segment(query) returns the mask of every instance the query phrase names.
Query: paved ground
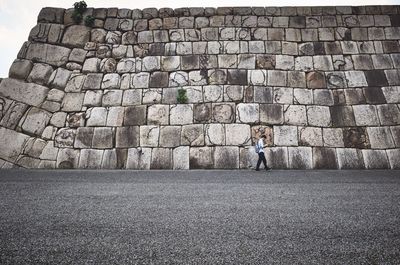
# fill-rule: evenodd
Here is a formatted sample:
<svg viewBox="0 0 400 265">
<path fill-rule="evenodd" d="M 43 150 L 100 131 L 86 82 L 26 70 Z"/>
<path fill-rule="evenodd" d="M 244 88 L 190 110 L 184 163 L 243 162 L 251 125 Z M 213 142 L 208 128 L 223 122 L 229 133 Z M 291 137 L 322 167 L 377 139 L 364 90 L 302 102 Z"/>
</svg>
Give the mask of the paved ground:
<svg viewBox="0 0 400 265">
<path fill-rule="evenodd" d="M 14 171 L 0 171 L 0 264 L 218 264 L 400 264 L 400 171 L 275 171 L 269 172 L 237 171 Z"/>
</svg>

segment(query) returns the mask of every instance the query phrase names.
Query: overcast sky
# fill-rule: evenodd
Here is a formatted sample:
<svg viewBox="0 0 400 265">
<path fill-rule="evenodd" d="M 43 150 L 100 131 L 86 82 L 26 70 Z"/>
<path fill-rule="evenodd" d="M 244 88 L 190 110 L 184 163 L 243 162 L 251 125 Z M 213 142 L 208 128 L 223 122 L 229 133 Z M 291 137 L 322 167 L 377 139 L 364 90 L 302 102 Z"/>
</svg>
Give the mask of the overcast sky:
<svg viewBox="0 0 400 265">
<path fill-rule="evenodd" d="M 7 77 L 9 68 L 16 57 L 18 52 L 24 41 L 28 39 L 29 32 L 36 24 L 36 20 L 41 8 L 47 6 L 69 8 L 78 0 L 0 0 L 0 77 Z M 374 5 L 378 4 L 383 5 L 400 5 L 400 0 L 383 0 L 379 1 L 373 0 L 354 0 L 350 1 L 344 0 L 334 0 L 325 2 L 320 0 L 257 0 L 247 1 L 249 0 L 210 0 L 206 1 L 182 0 L 174 0 L 170 1 L 160 0 L 144 0 L 140 1 L 124 0 L 115 0 L 111 1 L 107 0 L 87 0 L 88 7 L 111 7 L 128 8 L 132 9 L 136 8 L 157 7 L 155 8 L 168 7 L 174 8 L 181 7 L 190 7 L 202 5 L 209 7 L 228 6 L 247 6 L 250 4 L 253 6 L 264 6 L 268 3 L 268 6 L 308 6 L 331 5 Z"/>
</svg>

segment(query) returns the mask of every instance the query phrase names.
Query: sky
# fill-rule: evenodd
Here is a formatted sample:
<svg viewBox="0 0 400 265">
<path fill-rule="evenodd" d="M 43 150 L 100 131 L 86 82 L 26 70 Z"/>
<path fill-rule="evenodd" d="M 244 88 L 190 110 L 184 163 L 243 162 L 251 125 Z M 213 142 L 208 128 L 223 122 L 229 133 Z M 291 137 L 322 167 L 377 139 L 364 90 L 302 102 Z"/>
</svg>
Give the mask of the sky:
<svg viewBox="0 0 400 265">
<path fill-rule="evenodd" d="M 54 7 L 71 8 L 76 0 L 0 0 L 0 78 L 4 78 L 8 76 L 9 69 L 13 61 L 17 56 L 19 50 L 28 38 L 30 30 L 36 25 L 37 17 L 42 7 Z M 268 6 L 309 6 L 332 5 L 338 6 L 341 5 L 374 5 L 378 4 L 383 5 L 400 5 L 400 0 L 382 0 L 378 2 L 375 0 L 334 0 L 327 2 L 319 0 L 253 0 L 250 2 L 247 0 L 209 0 L 205 1 L 193 0 L 172 0 L 168 1 L 162 0 L 146 0 L 142 1 L 126 0 L 85 0 L 89 7 L 113 7 L 134 9 L 137 8 L 141 9 L 149 7 L 154 7 L 158 8 L 167 7 L 175 8 L 182 7 L 196 7 L 203 5 L 208 7 L 229 6 L 249 6 L 249 2 L 253 6 L 264 6 L 268 3 Z"/>
</svg>

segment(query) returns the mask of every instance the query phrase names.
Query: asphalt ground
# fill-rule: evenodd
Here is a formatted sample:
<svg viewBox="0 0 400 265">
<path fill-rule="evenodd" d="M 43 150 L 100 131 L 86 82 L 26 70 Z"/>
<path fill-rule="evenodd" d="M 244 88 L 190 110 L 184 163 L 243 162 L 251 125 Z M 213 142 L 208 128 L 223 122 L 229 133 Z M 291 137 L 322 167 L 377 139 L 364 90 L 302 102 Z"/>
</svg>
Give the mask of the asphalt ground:
<svg viewBox="0 0 400 265">
<path fill-rule="evenodd" d="M 4 170 L 0 173 L 0 264 L 400 264 L 400 171 L 234 171 L 76 171 Z"/>
</svg>

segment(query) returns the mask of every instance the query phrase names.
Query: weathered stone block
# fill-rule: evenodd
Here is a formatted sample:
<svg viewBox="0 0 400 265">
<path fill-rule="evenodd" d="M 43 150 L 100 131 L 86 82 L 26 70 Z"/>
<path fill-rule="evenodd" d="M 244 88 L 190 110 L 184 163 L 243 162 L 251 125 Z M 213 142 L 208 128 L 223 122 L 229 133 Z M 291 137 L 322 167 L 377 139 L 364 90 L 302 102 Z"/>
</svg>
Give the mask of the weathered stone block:
<svg viewBox="0 0 400 265">
<path fill-rule="evenodd" d="M 94 128 L 86 127 L 81 127 L 77 129 L 76 133 L 76 137 L 74 143 L 74 148 L 91 148 L 92 144 L 93 137 L 94 133 Z"/>
<path fill-rule="evenodd" d="M 189 169 L 189 147 L 187 146 L 181 146 L 179 147 L 178 147 L 173 150 L 173 169 L 176 170 L 180 170 Z"/>
<path fill-rule="evenodd" d="M 235 104 L 231 103 L 216 103 L 212 105 L 212 109 L 213 121 L 219 123 L 230 123 L 234 122 L 235 118 Z"/>
<path fill-rule="evenodd" d="M 371 145 L 371 148 L 376 149 L 383 149 L 394 148 L 395 146 L 390 130 L 388 127 L 366 127 L 367 131 L 369 140 Z"/>
<path fill-rule="evenodd" d="M 89 109 L 87 110 L 86 115 L 87 121 L 86 125 L 89 126 L 104 126 L 106 125 L 107 113 L 107 109 L 102 107 L 95 107 L 91 109 Z"/>
<path fill-rule="evenodd" d="M 385 150 L 362 150 L 362 152 L 364 159 L 365 168 L 368 169 L 389 169 L 390 167 L 388 159 Z"/>
<path fill-rule="evenodd" d="M 206 124 L 205 127 L 205 141 L 206 145 L 225 145 L 225 126 L 222 124 Z"/>
<path fill-rule="evenodd" d="M 76 136 L 76 131 L 75 129 L 65 128 L 60 128 L 62 129 L 58 130 L 56 135 L 55 136 L 55 145 L 58 147 L 65 147 L 72 148 L 74 144 L 75 134 Z"/>
<path fill-rule="evenodd" d="M 159 88 L 155 89 L 155 88 L 153 89 L 145 89 L 143 90 L 143 94 L 142 103 L 145 104 L 154 104 L 161 103 L 162 97 L 162 92 L 163 90 Z"/>
<path fill-rule="evenodd" d="M 274 141 L 275 145 L 280 146 L 297 146 L 298 144 L 297 126 L 274 126 Z"/>
<path fill-rule="evenodd" d="M 322 72 L 310 72 L 306 74 L 307 86 L 309 88 L 317 89 L 318 88 L 325 88 L 327 87 L 324 73 Z"/>
<path fill-rule="evenodd" d="M 190 166 L 190 169 L 209 169 L 213 168 L 214 163 L 213 160 L 214 155 L 213 154 L 213 148 L 211 147 L 191 147 L 189 156 L 190 158 L 189 162 Z"/>
<path fill-rule="evenodd" d="M 244 103 L 240 103 L 237 105 L 236 112 L 236 121 L 240 123 L 255 123 L 259 121 L 259 105 L 257 104 Z"/>
<path fill-rule="evenodd" d="M 63 38 L 62 43 L 68 46 L 79 47 L 83 48 L 84 47 L 86 43 L 90 41 L 90 28 L 85 26 L 77 25 L 74 25 L 70 26 L 65 30 Z"/>
<path fill-rule="evenodd" d="M 332 126 L 337 127 L 356 126 L 353 110 L 351 106 L 333 106 L 331 107 L 330 108 L 330 112 L 332 120 Z"/>
<path fill-rule="evenodd" d="M 57 158 L 56 167 L 62 169 L 71 169 L 78 168 L 78 167 L 80 152 L 81 151 L 67 148 L 63 149 L 65 148 L 59 150 Z"/>
<path fill-rule="evenodd" d="M 39 135 L 40 136 L 45 128 L 49 122 L 51 117 L 50 113 L 41 109 L 33 107 L 28 112 L 25 120 L 23 124 L 22 125 L 22 130 L 31 134 Z"/>
<path fill-rule="evenodd" d="M 239 147 L 231 146 L 227 146 L 225 147 L 215 147 L 214 152 L 214 168 L 219 169 L 226 169 L 239 168 Z"/>
<path fill-rule="evenodd" d="M 19 79 L 23 80 L 27 78 L 32 69 L 33 65 L 33 64 L 30 60 L 16 59 L 11 66 L 9 72 L 9 77 L 12 78 Z"/>
<path fill-rule="evenodd" d="M 101 149 L 112 148 L 113 146 L 114 132 L 112 128 L 108 127 L 96 127 L 95 129 L 94 127 L 94 132 L 92 144 L 92 147 L 97 149 Z"/>
<path fill-rule="evenodd" d="M 289 104 L 293 104 L 293 89 L 289 87 L 275 87 L 273 91 L 273 101 L 274 103 Z"/>
<path fill-rule="evenodd" d="M 393 149 L 389 150 L 386 150 L 387 155 L 390 163 L 390 168 L 393 169 L 400 169 L 400 149 Z"/>
<path fill-rule="evenodd" d="M 104 150 L 83 149 L 82 149 L 80 154 L 78 167 L 82 169 L 100 169 L 101 167 L 102 159 L 104 151 Z"/>
<path fill-rule="evenodd" d="M 310 127 L 300 127 L 299 130 L 299 145 L 308 146 L 323 146 L 322 132 L 322 128 Z"/>
<path fill-rule="evenodd" d="M 399 125 L 400 123 L 400 111 L 398 107 L 397 108 L 395 104 L 387 104 L 383 105 L 379 105 L 377 106 L 379 118 L 381 123 L 381 125 Z"/>
<path fill-rule="evenodd" d="M 306 89 L 300 88 L 302 89 L 294 89 L 293 92 L 293 98 L 294 104 L 309 105 L 313 103 L 313 90 Z"/>
<path fill-rule="evenodd" d="M 160 129 L 160 138 L 159 143 L 160 147 L 176 147 L 180 145 L 181 133 L 181 127 L 179 126 L 162 126 Z"/>
<path fill-rule="evenodd" d="M 338 164 L 337 162 L 336 153 L 334 148 L 327 148 L 315 147 L 317 148 L 313 148 L 313 168 L 318 169 L 338 169 Z"/>
<path fill-rule="evenodd" d="M 120 77 L 118 74 L 114 74 L 112 73 L 110 74 L 105 74 L 103 78 L 103 80 L 101 86 L 102 89 L 111 89 L 120 88 Z"/>
<path fill-rule="evenodd" d="M 287 147 L 270 147 L 272 148 L 268 148 L 264 149 L 266 158 L 267 160 L 267 164 L 270 168 L 277 169 L 287 169 L 288 167 L 288 152 Z M 258 159 L 254 160 L 257 161 L 257 160 Z"/>
<path fill-rule="evenodd" d="M 305 106 L 293 105 L 289 105 L 284 107 L 284 122 L 285 124 L 294 125 L 306 125 L 307 123 L 306 107 Z"/>
<path fill-rule="evenodd" d="M 45 7 L 46 8 L 42 8 L 38 16 L 38 22 L 53 23 L 62 24 L 64 20 L 64 15 L 65 9 L 61 8 L 57 8 Z"/>
<path fill-rule="evenodd" d="M 116 147 L 119 148 L 127 148 L 138 147 L 139 145 L 140 136 L 139 131 L 139 127 L 137 126 L 131 126 L 127 127 L 118 127 L 116 130 Z"/>
<path fill-rule="evenodd" d="M 272 70 L 268 70 L 267 73 L 267 85 L 270 86 L 286 86 L 287 82 L 287 73 L 286 71 Z"/>
<path fill-rule="evenodd" d="M 204 144 L 204 136 L 203 125 L 201 124 L 196 124 L 194 125 L 188 125 L 182 126 L 181 137 L 181 145 L 199 146 L 203 146 Z"/>
<path fill-rule="evenodd" d="M 126 166 L 127 169 L 146 169 L 146 170 L 150 169 L 151 162 L 152 156 L 152 149 L 148 148 L 130 148 L 128 150 Z M 159 154 L 159 152 L 157 152 L 157 157 Z"/>
<path fill-rule="evenodd" d="M 227 124 L 225 125 L 226 135 L 226 145 L 243 146 L 251 144 L 250 126 L 246 124 Z"/>
<path fill-rule="evenodd" d="M 313 166 L 312 152 L 312 148 L 310 147 L 288 147 L 288 154 L 289 160 L 288 158 L 289 164 L 289 168 L 294 169 L 311 169 Z"/>
<path fill-rule="evenodd" d="M 348 87 L 363 87 L 368 86 L 368 84 L 367 82 L 363 71 L 346 71 L 345 74 L 347 82 Z"/>
<path fill-rule="evenodd" d="M 288 86 L 291 87 L 301 87 L 305 88 L 306 86 L 306 80 L 305 73 L 301 71 L 292 71 L 288 72 Z"/>
<path fill-rule="evenodd" d="M 343 138 L 345 146 L 346 147 L 361 148 L 359 149 L 366 148 L 370 148 L 369 138 L 368 137 L 367 132 L 364 127 L 356 127 L 354 128 L 343 128 Z"/>
<path fill-rule="evenodd" d="M 146 123 L 147 106 L 145 105 L 141 105 L 139 106 L 130 106 L 126 107 L 125 111 L 124 124 L 125 126 L 140 125 L 145 125 Z"/>
<path fill-rule="evenodd" d="M 83 103 L 84 106 L 92 107 L 95 106 L 100 106 L 102 101 L 103 91 L 97 91 L 90 90 L 86 91 Z"/>
<path fill-rule="evenodd" d="M 150 125 L 148 126 L 140 126 L 140 146 L 149 147 L 158 147 L 159 145 L 159 140 L 160 130 L 159 126 Z"/>
<path fill-rule="evenodd" d="M 372 105 L 354 105 L 353 108 L 355 120 L 357 126 L 377 126 L 379 125 L 379 121 L 377 113 L 376 107 Z"/>
<path fill-rule="evenodd" d="M 0 127 L 0 135 L 3 137 L 0 137 L 0 158 L 11 162 L 15 162 L 18 157 L 22 152 L 24 147 L 30 136 L 15 131 Z"/>
<path fill-rule="evenodd" d="M 152 151 L 151 163 L 150 168 L 153 169 L 171 169 L 173 168 L 172 163 L 172 151 L 171 149 L 163 148 L 154 148 Z"/>
<path fill-rule="evenodd" d="M 189 84 L 189 80 L 188 73 L 183 71 L 177 71 L 179 72 L 174 72 L 170 73 L 169 80 L 169 87 L 178 87 L 185 86 Z"/>
<path fill-rule="evenodd" d="M 27 78 L 28 83 L 29 82 L 32 82 L 43 85 L 47 85 L 48 82 L 51 75 L 53 71 L 53 68 L 49 65 L 41 63 L 35 63 L 32 69 L 32 70 Z"/>
<path fill-rule="evenodd" d="M 196 104 L 195 103 L 193 112 L 194 114 L 194 123 L 208 123 L 211 121 L 212 115 L 212 107 L 210 103 L 206 103 L 204 104 Z"/>
<path fill-rule="evenodd" d="M 105 90 L 104 93 L 102 100 L 102 105 L 105 106 L 117 106 L 121 105 L 123 91 L 119 90 Z"/>
<path fill-rule="evenodd" d="M 70 49 L 63 47 L 54 45 L 38 43 L 30 43 L 27 50 L 26 55 L 26 59 L 40 62 L 49 64 L 58 67 L 64 65 L 68 62 L 68 58 L 71 51 Z"/>
<path fill-rule="evenodd" d="M 0 84 L 0 96 L 1 96 L 22 102 L 29 105 L 36 106 L 36 107 L 40 106 L 45 99 L 49 90 L 48 88 L 43 86 L 30 83 L 26 83 L 13 79 L 7 79 L 9 78 L 1 80 L 3 81 Z"/>
<path fill-rule="evenodd" d="M 283 114 L 283 105 L 275 104 L 260 104 L 259 109 L 260 107 L 260 121 L 261 123 L 272 124 L 282 124 L 284 119 Z"/>
<path fill-rule="evenodd" d="M 178 105 L 174 105 L 170 106 L 170 124 L 173 125 L 177 125 L 192 124 L 193 122 L 193 105 L 189 104 L 176 104 Z"/>
<path fill-rule="evenodd" d="M 116 69 L 117 73 L 121 74 L 122 73 L 126 73 L 135 72 L 137 64 L 136 66 L 136 62 L 137 63 L 135 58 L 124 58 L 120 60 L 116 66 Z"/>
<path fill-rule="evenodd" d="M 331 124 L 331 117 L 329 109 L 329 107 L 319 106 L 308 106 L 307 109 L 307 113 L 308 123 L 310 126 L 329 127 Z"/>
<path fill-rule="evenodd" d="M 149 87 L 154 87 L 159 88 L 168 87 L 168 83 L 169 79 L 168 76 L 168 72 L 153 72 L 152 74 L 151 72 Z"/>
</svg>

